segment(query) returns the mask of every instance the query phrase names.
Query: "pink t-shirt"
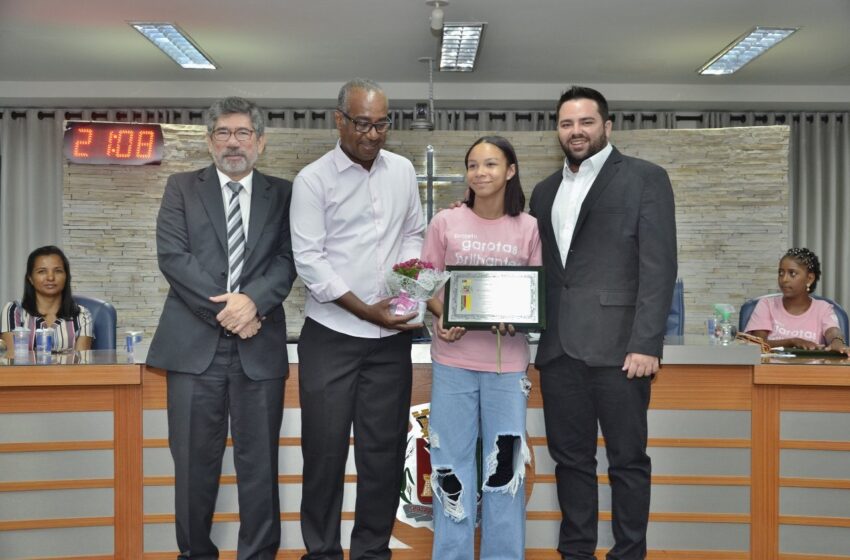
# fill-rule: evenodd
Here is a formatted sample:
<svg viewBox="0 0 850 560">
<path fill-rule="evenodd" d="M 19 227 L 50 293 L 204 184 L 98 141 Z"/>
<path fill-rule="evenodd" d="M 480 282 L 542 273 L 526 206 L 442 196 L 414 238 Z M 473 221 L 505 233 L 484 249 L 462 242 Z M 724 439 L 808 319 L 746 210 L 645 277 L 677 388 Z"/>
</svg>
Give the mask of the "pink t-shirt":
<svg viewBox="0 0 850 560">
<path fill-rule="evenodd" d="M 782 303 L 782 295 L 763 297 L 759 300 L 746 326 L 746 332 L 762 330 L 769 331 L 768 340 L 775 340 L 793 338 L 800 338 L 820 344 L 825 344 L 824 334 L 831 327 L 839 327 L 837 318 L 831 304 L 822 300 L 812 299 L 811 305 L 807 311 L 801 315 L 793 315 L 787 312 Z"/>
<path fill-rule="evenodd" d="M 439 270 L 449 265 L 488 266 L 540 266 L 542 262 L 540 240 L 536 219 L 525 213 L 515 217 L 506 216 L 493 220 L 478 217 L 467 205 L 441 211 L 432 220 L 427 230 L 421 259 L 430 262 Z M 478 371 L 496 371 L 496 336 L 489 331 L 469 331 L 459 341 L 448 343 L 434 336 L 431 345 L 432 359 L 446 365 Z M 525 336 L 520 333 L 513 337 L 508 336 L 502 337 L 501 356 L 502 372 L 517 372 L 526 370 L 529 362 L 529 351 Z"/>
</svg>

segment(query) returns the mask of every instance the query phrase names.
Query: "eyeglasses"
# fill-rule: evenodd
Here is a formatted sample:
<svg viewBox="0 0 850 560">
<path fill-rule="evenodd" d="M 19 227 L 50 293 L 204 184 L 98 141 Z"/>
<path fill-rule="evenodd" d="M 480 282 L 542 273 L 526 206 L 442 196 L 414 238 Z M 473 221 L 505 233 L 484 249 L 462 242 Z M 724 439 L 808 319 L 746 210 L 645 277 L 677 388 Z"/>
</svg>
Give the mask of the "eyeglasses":
<svg viewBox="0 0 850 560">
<path fill-rule="evenodd" d="M 215 130 L 211 133 L 211 137 L 214 141 L 222 143 L 226 142 L 230 139 L 231 135 L 235 136 L 236 140 L 241 143 L 249 141 L 253 136 L 255 131 L 247 128 L 240 128 L 233 131 L 226 128 L 220 128 Z"/>
<path fill-rule="evenodd" d="M 388 118 L 385 120 L 373 123 L 369 121 L 361 119 L 354 119 L 345 112 L 340 109 L 337 109 L 344 117 L 353 123 L 356 132 L 365 134 L 370 132 L 373 127 L 378 134 L 383 133 L 387 131 L 392 124 L 392 120 Z"/>
</svg>

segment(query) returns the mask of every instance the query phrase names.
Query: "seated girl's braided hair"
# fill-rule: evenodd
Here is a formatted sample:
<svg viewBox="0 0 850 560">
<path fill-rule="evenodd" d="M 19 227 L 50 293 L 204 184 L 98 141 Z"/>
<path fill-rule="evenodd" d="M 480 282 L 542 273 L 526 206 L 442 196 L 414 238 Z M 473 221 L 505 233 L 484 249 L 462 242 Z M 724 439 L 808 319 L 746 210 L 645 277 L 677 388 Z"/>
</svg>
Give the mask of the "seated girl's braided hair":
<svg viewBox="0 0 850 560">
<path fill-rule="evenodd" d="M 806 248 L 791 248 L 786 253 L 783 258 L 787 257 L 793 259 L 802 265 L 806 267 L 807 271 L 813 273 L 816 279 L 808 287 L 808 292 L 812 292 L 815 290 L 817 283 L 821 276 L 821 271 L 819 259 L 815 253 Z"/>
</svg>

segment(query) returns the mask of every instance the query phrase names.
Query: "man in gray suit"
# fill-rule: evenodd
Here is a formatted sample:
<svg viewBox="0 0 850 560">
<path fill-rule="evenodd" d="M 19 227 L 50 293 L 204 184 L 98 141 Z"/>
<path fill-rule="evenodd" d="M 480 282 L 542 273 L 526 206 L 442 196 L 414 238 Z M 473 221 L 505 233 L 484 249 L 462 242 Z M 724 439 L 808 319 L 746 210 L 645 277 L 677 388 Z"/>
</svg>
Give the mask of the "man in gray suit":
<svg viewBox="0 0 850 560">
<path fill-rule="evenodd" d="M 170 287 L 146 363 L 167 370 L 169 445 L 175 465 L 176 529 L 181 559 L 218 559 L 218 550 L 210 536 L 229 421 L 237 476 L 240 522 L 237 557 L 241 559 L 274 559 L 280 543 L 278 476 L 278 446 L 283 407 L 284 382 L 288 372 L 285 319 L 282 304 L 296 278 L 289 228 L 290 182 L 254 171 L 254 165 L 265 146 L 263 116 L 254 103 L 233 96 L 214 103 L 206 113 L 207 144 L 215 164 L 201 170 L 175 174 L 168 178 L 157 221 L 157 249 L 159 266 Z"/>
<path fill-rule="evenodd" d="M 658 371 L 665 327 L 677 271 L 676 238 L 673 191 L 666 171 L 653 163 L 623 155 L 608 143 L 611 127 L 606 99 L 596 90 L 575 86 L 561 96 L 558 106 L 558 136 L 566 157 L 563 168 L 536 186 L 530 201 L 531 213 L 537 217 L 542 242 L 547 294 L 547 328 L 541 337 L 535 360 L 540 373 L 549 451 L 555 461 L 558 496 L 562 514 L 558 549 L 565 560 L 592 560 L 596 549 L 598 509 L 596 462 L 598 423 L 605 439 L 612 493 L 612 526 L 615 543 L 607 555 L 608 560 L 644 559 L 650 499 L 651 465 L 646 449 L 651 377 Z"/>
</svg>

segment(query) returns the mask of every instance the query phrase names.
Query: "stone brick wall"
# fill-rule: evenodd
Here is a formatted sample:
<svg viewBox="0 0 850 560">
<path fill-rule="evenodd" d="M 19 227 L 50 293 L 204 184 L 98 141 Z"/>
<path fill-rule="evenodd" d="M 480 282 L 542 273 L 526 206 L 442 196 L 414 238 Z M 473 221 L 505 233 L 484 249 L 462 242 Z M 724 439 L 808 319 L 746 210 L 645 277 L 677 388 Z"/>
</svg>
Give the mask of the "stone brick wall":
<svg viewBox="0 0 850 560">
<path fill-rule="evenodd" d="M 789 130 L 786 126 L 696 130 L 650 130 L 614 132 L 612 141 L 622 152 L 656 162 L 669 171 L 676 195 L 680 277 L 685 281 L 687 332 L 698 333 L 714 302 L 728 302 L 738 306 L 747 298 L 776 290 L 775 268 L 789 241 L 787 162 Z M 203 127 L 195 125 L 163 125 L 166 146 L 163 165 L 141 167 L 64 165 L 64 247 L 72 261 L 75 293 L 99 296 L 112 302 L 118 310 L 119 332 L 128 328 L 143 329 L 148 340 L 154 332 L 168 287 L 156 266 L 155 221 L 166 178 L 173 173 L 209 165 Z M 268 129 L 266 151 L 257 166 L 266 173 L 292 179 L 302 167 L 332 148 L 337 137 L 334 130 Z M 409 158 L 419 173 L 425 173 L 426 146 L 435 147 L 436 175 L 462 175 L 464 154 L 480 132 L 452 132 L 392 131 L 386 147 Z M 537 182 L 561 167 L 563 156 L 553 132 L 504 132 L 517 149 L 523 186 L 528 194 Z M 297 336 L 303 321 L 304 287 L 299 281 L 285 304 L 290 335 Z M 435 189 L 435 208 L 439 209 L 462 196 L 464 184 L 438 184 Z"/>
</svg>

